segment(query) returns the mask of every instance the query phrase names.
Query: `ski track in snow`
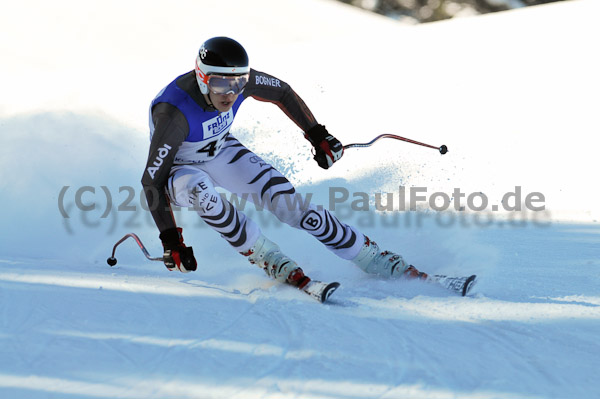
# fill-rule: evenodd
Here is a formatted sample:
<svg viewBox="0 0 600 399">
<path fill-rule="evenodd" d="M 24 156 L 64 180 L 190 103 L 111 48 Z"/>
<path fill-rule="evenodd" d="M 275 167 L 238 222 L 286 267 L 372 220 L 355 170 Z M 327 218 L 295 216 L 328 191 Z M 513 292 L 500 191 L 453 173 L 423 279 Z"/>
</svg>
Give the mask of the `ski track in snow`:
<svg viewBox="0 0 600 399">
<path fill-rule="evenodd" d="M 28 397 L 252 397 L 391 398 L 398 397 L 465 398 L 586 397 L 595 380 L 596 335 L 600 314 L 600 296 L 594 295 L 595 286 L 578 287 L 584 294 L 563 292 L 554 298 L 539 295 L 550 287 L 528 288 L 527 269 L 514 284 L 523 290 L 522 298 L 512 299 L 510 293 L 488 296 L 486 287 L 494 287 L 493 274 L 484 275 L 471 296 L 462 298 L 421 282 L 391 282 L 357 274 L 343 281 L 331 304 L 319 304 L 299 291 L 272 283 L 256 269 L 254 274 L 240 261 L 240 271 L 249 273 L 252 283 L 240 278 L 236 284 L 216 284 L 203 281 L 200 276 L 165 274 L 160 267 L 119 265 L 114 269 L 101 265 L 63 267 L 24 260 L 4 262 L 1 274 L 3 363 L 22 373 L 1 373 L 0 384 L 8 394 L 26 393 Z M 555 289 L 561 284 L 560 269 L 541 253 L 556 274 Z M 553 227 L 557 236 L 571 228 Z M 510 236 L 525 232 L 519 230 L 505 233 Z M 572 278 L 578 279 L 576 269 L 571 271 Z M 338 268 L 352 267 L 341 263 Z"/>
</svg>

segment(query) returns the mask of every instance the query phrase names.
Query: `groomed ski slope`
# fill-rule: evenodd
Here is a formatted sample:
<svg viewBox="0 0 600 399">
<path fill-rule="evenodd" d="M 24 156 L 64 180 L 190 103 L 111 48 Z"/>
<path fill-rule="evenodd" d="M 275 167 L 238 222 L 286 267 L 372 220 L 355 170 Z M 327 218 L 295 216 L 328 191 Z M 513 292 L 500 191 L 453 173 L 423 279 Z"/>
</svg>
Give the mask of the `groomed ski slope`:
<svg viewBox="0 0 600 399">
<path fill-rule="evenodd" d="M 600 10 L 595 0 L 579 0 L 421 26 L 407 26 L 330 1 L 321 0 L 188 2 L 167 6 L 160 2 L 19 2 L 0 16 L 1 47 L 0 150 L 2 225 L 0 232 L 0 398 L 437 398 L 598 398 L 600 361 L 599 216 L 596 151 L 600 126 L 596 113 L 600 64 L 594 52 L 600 29 L 594 18 Z M 194 52 L 204 38 L 221 34 L 237 37 L 248 50 L 253 66 L 291 83 L 326 127 L 344 143 L 364 142 L 381 133 L 394 133 L 436 145 L 446 144 L 451 152 L 442 156 L 434 150 L 394 141 L 381 141 L 368 149 L 350 149 L 332 169 L 324 172 L 311 160 L 309 144 L 276 107 L 248 100 L 241 108 L 232 133 L 291 178 L 297 188 L 356 226 L 385 248 L 400 252 L 406 260 L 428 273 L 479 274 L 480 280 L 470 296 L 463 299 L 431 284 L 380 280 L 333 256 L 309 235 L 279 224 L 275 219 L 246 203 L 245 210 L 312 278 L 342 283 L 329 304 L 320 304 L 292 288 L 275 284 L 187 211 L 176 213 L 187 243 L 192 245 L 200 263 L 198 272 L 183 275 L 167 271 L 161 263 L 147 261 L 131 239 L 119 246 L 115 268 L 105 264 L 114 243 L 126 233 L 136 231 L 154 257 L 161 253 L 156 228 L 141 207 L 139 182 L 147 151 L 146 109 L 150 100 L 173 77 L 192 68 Z M 543 193 L 545 212 L 434 211 L 400 212 L 400 186 L 426 188 L 426 194 L 462 192 L 464 207 L 471 193 L 484 193 L 491 205 L 500 205 L 506 192 Z M 376 193 L 391 193 L 394 212 L 375 211 Z M 369 210 L 351 210 L 363 193 L 368 197 Z"/>
</svg>

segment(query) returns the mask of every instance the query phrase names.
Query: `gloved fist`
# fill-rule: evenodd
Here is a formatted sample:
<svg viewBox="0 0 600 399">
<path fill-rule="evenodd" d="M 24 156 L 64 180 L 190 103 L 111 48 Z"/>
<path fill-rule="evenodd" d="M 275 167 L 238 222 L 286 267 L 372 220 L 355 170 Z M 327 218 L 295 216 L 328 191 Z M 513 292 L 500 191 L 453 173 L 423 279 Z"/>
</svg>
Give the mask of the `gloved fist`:
<svg viewBox="0 0 600 399">
<path fill-rule="evenodd" d="M 188 247 L 183 243 L 182 230 L 181 228 L 172 228 L 164 231 L 159 236 L 162 242 L 164 250 L 163 261 L 166 267 L 171 271 L 176 270 L 186 273 L 197 269 L 197 263 L 193 253 L 192 247 Z"/>
<path fill-rule="evenodd" d="M 315 150 L 314 158 L 320 167 L 327 169 L 332 166 L 334 162 L 338 160 L 342 157 L 344 149 L 340 141 L 335 138 L 334 136 L 330 135 L 324 126 L 318 124 L 306 132 L 305 136 L 312 144 Z"/>
</svg>

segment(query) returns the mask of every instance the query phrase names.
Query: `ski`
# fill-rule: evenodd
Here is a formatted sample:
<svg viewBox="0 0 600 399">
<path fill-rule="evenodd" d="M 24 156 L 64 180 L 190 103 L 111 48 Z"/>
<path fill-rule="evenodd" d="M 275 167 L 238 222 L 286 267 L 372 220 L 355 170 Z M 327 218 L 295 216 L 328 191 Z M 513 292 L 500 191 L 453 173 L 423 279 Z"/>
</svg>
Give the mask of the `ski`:
<svg viewBox="0 0 600 399">
<path fill-rule="evenodd" d="M 337 282 L 327 283 L 319 281 L 311 280 L 308 284 L 300 289 L 310 296 L 315 299 L 322 303 L 327 301 L 331 294 L 341 285 Z"/>
<path fill-rule="evenodd" d="M 463 296 L 466 296 L 474 285 L 475 285 L 477 276 L 473 275 L 466 277 L 451 277 L 443 275 L 435 275 L 427 277 L 426 281 L 439 284 L 445 288 L 457 293 Z"/>
</svg>

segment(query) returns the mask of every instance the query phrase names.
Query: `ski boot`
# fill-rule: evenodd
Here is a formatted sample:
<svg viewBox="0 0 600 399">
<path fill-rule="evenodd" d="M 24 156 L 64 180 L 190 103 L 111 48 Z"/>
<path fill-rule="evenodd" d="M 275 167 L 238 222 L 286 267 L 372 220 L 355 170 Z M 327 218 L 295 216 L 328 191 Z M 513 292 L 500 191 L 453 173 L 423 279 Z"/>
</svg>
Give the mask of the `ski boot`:
<svg viewBox="0 0 600 399">
<path fill-rule="evenodd" d="M 406 263 L 401 256 L 390 251 L 381 251 L 378 245 L 365 236 L 365 242 L 359 253 L 353 260 L 351 261 L 367 273 L 374 274 L 386 277 L 399 278 L 410 278 L 427 279 L 428 275 L 418 270 L 413 266 Z"/>
<path fill-rule="evenodd" d="M 294 261 L 282 253 L 278 245 L 261 235 L 251 249 L 246 252 L 242 252 L 242 255 L 246 256 L 251 263 L 263 268 L 268 275 L 278 281 L 295 287 L 322 303 L 326 301 L 334 291 L 341 285 L 337 282 L 327 283 L 310 279 Z"/>
<path fill-rule="evenodd" d="M 417 279 L 425 281 L 429 283 L 437 284 L 449 290 L 457 293 L 463 296 L 467 295 L 476 282 L 477 276 L 473 275 L 466 277 L 451 277 L 444 275 L 430 275 L 420 271 L 413 266 L 405 263 L 401 256 L 389 251 L 381 251 L 376 243 L 365 236 L 365 243 L 358 255 L 351 261 L 366 272 L 392 278 L 400 278 Z"/>
<path fill-rule="evenodd" d="M 289 284 L 298 287 L 300 290 L 310 282 L 310 278 L 304 275 L 302 269 L 298 267 L 297 263 L 282 253 L 278 245 L 268 239 L 262 234 L 257 240 L 250 250 L 241 253 L 246 256 L 251 264 L 255 264 L 263 269 L 267 275 L 280 282 Z"/>
</svg>

